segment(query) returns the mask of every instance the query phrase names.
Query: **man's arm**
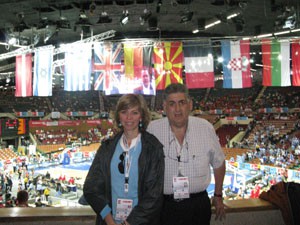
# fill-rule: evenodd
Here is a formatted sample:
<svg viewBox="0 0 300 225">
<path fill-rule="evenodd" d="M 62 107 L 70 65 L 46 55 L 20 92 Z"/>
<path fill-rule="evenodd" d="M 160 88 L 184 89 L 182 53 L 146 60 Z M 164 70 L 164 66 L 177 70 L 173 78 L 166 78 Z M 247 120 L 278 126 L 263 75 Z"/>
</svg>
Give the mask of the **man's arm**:
<svg viewBox="0 0 300 225">
<path fill-rule="evenodd" d="M 222 195 L 223 183 L 226 169 L 225 168 L 225 160 L 222 165 L 218 168 L 216 168 L 214 169 L 215 187 L 215 195 L 213 198 L 213 205 L 215 206 L 216 214 L 216 220 L 218 219 L 223 220 L 221 219 L 225 218 L 225 213 Z"/>
<path fill-rule="evenodd" d="M 214 168 L 215 187 L 215 194 L 220 194 L 221 196 L 223 188 L 223 184 L 225 173 L 225 160 L 222 165 L 218 168 Z"/>
</svg>

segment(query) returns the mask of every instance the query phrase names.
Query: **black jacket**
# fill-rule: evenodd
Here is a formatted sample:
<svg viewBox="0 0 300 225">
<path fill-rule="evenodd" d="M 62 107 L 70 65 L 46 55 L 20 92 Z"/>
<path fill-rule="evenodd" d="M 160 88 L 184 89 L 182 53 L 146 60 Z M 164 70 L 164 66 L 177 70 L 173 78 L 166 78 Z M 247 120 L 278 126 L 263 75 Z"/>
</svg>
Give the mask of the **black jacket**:
<svg viewBox="0 0 300 225">
<path fill-rule="evenodd" d="M 160 213 L 163 201 L 164 157 L 162 145 L 155 136 L 147 132 L 142 132 L 141 138 L 142 148 L 139 158 L 138 167 L 139 165 L 138 174 L 139 172 L 138 185 L 138 204 L 133 209 L 127 219 L 128 222 L 132 225 L 160 225 Z M 105 224 L 103 218 L 101 218 L 100 213 L 107 204 L 112 208 L 111 185 L 111 180 L 110 163 L 119 139 L 123 133 L 119 133 L 112 139 L 107 140 L 102 143 L 96 154 L 85 181 L 83 189 L 84 196 L 86 200 L 96 213 L 97 217 L 96 225 Z"/>
</svg>

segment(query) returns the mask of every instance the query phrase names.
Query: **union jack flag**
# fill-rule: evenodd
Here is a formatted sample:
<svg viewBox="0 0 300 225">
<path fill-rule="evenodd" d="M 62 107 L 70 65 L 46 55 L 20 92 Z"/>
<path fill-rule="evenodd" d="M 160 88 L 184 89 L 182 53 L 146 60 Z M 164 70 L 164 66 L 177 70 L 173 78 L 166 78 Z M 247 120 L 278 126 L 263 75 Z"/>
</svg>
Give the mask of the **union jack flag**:
<svg viewBox="0 0 300 225">
<path fill-rule="evenodd" d="M 101 90 L 110 93 L 115 86 L 117 86 L 119 78 L 124 71 L 124 67 L 121 62 L 124 55 L 122 45 L 121 43 L 114 43 L 107 42 L 103 43 L 95 43 L 94 48 L 94 57 L 93 70 L 95 73 L 95 77 L 94 90 Z"/>
</svg>

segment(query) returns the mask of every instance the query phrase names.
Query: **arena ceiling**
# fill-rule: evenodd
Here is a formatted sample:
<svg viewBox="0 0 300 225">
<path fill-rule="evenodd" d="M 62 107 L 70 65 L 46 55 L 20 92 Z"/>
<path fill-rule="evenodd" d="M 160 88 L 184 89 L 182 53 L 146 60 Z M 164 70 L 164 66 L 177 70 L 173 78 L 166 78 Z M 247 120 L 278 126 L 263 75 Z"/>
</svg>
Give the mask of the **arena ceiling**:
<svg viewBox="0 0 300 225">
<path fill-rule="evenodd" d="M 61 43 L 68 43 L 112 30 L 116 32 L 112 39 L 139 38 L 172 39 L 205 39 L 215 41 L 226 38 L 254 37 L 261 34 L 272 33 L 294 29 L 299 27 L 300 1 L 296 0 L 58 0 L 0 0 L 0 54 L 6 53 L 13 50 L 19 45 L 41 46 L 50 44 L 57 45 Z M 0 61 L 0 67 L 8 65 L 15 60 L 10 58 Z M 126 24 L 121 25 L 120 20 L 124 14 L 128 13 L 129 19 Z M 11 36 L 17 40 L 12 44 L 8 43 Z M 284 36 L 300 35 L 298 33 L 289 33 Z M 194 29 L 198 29 L 198 33 L 193 33 Z M 220 21 L 212 26 L 211 25 L 217 21 Z M 0 73 L 5 70 L 1 68 Z M 10 71 L 9 67 L 5 71 Z"/>
</svg>

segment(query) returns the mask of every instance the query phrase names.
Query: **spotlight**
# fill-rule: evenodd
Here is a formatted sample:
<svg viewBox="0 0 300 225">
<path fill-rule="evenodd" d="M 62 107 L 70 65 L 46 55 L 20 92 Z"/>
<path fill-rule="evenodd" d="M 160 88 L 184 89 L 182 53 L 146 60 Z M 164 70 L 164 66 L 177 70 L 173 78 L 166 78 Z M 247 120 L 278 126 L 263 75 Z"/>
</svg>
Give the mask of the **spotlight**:
<svg viewBox="0 0 300 225">
<path fill-rule="evenodd" d="M 128 10 L 124 10 L 122 15 L 120 19 L 120 23 L 122 26 L 127 24 L 129 20 L 129 15 Z"/>
<path fill-rule="evenodd" d="M 96 9 L 96 5 L 94 1 L 89 5 L 89 11 L 92 15 Z"/>
<path fill-rule="evenodd" d="M 235 24 L 236 32 L 239 33 L 243 33 L 244 31 L 245 22 L 243 17 L 244 16 L 240 15 L 239 16 L 232 18 L 233 23 Z"/>
<path fill-rule="evenodd" d="M 206 22 L 205 18 L 199 18 L 198 21 L 198 27 L 199 31 L 204 31 L 205 29 Z"/>
<path fill-rule="evenodd" d="M 112 18 L 110 18 L 108 14 L 106 13 L 108 12 L 102 12 L 97 23 L 99 24 L 100 22 L 100 24 L 103 23 L 111 23 L 112 22 Z"/>
<path fill-rule="evenodd" d="M 140 24 L 143 25 L 144 25 L 145 22 L 149 19 L 152 14 L 150 10 L 146 9 L 144 9 L 144 11 L 142 15 L 141 15 L 139 19 L 140 19 Z"/>
<path fill-rule="evenodd" d="M 160 11 L 160 9 L 162 4 L 162 0 L 158 0 L 156 8 L 156 12 L 159 13 Z"/>
<path fill-rule="evenodd" d="M 18 44 L 18 39 L 15 37 L 9 37 L 8 40 L 8 44 L 10 45 L 14 45 Z"/>
<path fill-rule="evenodd" d="M 192 20 L 193 14 L 193 12 L 191 11 L 187 11 L 181 14 L 181 19 L 180 23 L 186 23 Z"/>
<path fill-rule="evenodd" d="M 81 10 L 79 16 L 79 18 L 77 22 L 75 22 L 75 26 L 90 26 L 92 25 L 89 20 L 87 16 L 84 11 L 85 10 Z"/>
<path fill-rule="evenodd" d="M 158 26 L 158 22 L 157 17 L 153 16 L 149 18 L 148 21 L 148 29 L 146 30 L 151 31 L 155 31 L 159 30 Z"/>
</svg>

